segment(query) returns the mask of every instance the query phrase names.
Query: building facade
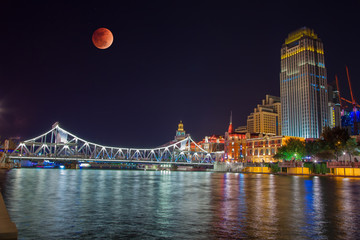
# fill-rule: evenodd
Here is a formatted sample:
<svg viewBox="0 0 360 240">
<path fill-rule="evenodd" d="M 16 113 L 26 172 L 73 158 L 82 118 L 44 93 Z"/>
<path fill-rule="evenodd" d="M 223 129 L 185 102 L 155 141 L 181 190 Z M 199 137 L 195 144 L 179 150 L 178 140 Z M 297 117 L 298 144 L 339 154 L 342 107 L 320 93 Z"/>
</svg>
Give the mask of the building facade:
<svg viewBox="0 0 360 240">
<path fill-rule="evenodd" d="M 330 128 L 339 127 L 341 127 L 341 107 L 339 101 L 339 92 L 337 89 L 330 85 L 328 85 L 328 93 L 329 93 L 328 97 L 329 103 L 328 101 L 329 112 L 328 123 Z"/>
<path fill-rule="evenodd" d="M 250 114 L 247 119 L 247 131 L 250 133 L 257 133 L 277 135 L 281 135 L 281 106 L 280 99 L 281 98 L 269 95 L 266 95 L 266 98 L 262 100 L 262 104 L 258 104 L 253 113 Z"/>
<path fill-rule="evenodd" d="M 230 119 L 230 122 L 229 127 L 227 132 L 225 132 L 224 147 L 224 156 L 223 161 L 230 162 L 240 162 L 244 161 L 246 154 L 246 134 L 244 133 L 236 133 L 233 128 L 232 123 L 232 119 Z"/>
<path fill-rule="evenodd" d="M 248 131 L 247 125 L 243 125 L 245 126 L 240 126 L 235 129 L 235 133 L 241 133 L 245 134 L 249 132 Z"/>
<path fill-rule="evenodd" d="M 274 136 L 264 135 L 260 134 L 258 137 L 254 138 L 250 138 L 245 141 L 247 141 L 246 148 L 247 149 L 246 154 L 246 161 L 249 162 L 265 162 L 267 163 L 271 162 L 275 162 L 279 161 L 273 158 L 273 157 L 277 152 L 278 148 L 282 147 L 290 137 L 286 136 Z M 304 140 L 303 138 L 299 138 L 299 139 Z"/>
<path fill-rule="evenodd" d="M 328 125 L 329 108 L 328 103 L 327 76 L 324 59 L 324 51 L 323 44 L 313 30 L 306 28 L 302 28 L 289 34 L 281 49 L 280 95 L 281 101 L 282 135 L 289 136 L 293 136 L 307 138 L 319 138 L 324 127 Z"/>
<path fill-rule="evenodd" d="M 214 135 L 210 136 L 205 136 L 205 138 L 201 141 L 197 143 L 203 149 L 211 153 L 216 152 L 220 152 L 224 151 L 224 136 Z"/>
</svg>

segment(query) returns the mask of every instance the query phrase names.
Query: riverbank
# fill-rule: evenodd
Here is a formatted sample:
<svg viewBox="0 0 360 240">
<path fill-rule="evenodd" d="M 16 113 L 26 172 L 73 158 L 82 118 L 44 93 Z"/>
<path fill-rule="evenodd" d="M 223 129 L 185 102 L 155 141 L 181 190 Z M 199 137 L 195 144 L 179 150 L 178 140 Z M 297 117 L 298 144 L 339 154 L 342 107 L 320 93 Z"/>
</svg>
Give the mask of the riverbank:
<svg viewBox="0 0 360 240">
<path fill-rule="evenodd" d="M 12 222 L 10 218 L 7 210 L 1 193 L 0 194 L 0 239 L 17 239 L 18 235 L 18 231 L 16 226 L 15 223 Z"/>
<path fill-rule="evenodd" d="M 336 162 L 322 162 L 318 163 L 306 162 L 291 162 L 269 163 L 230 163 L 218 162 L 214 164 L 213 172 L 228 172 L 247 173 L 264 174 L 291 175 L 317 176 L 334 177 L 351 177 L 360 178 L 360 168 L 358 163 Z"/>
<path fill-rule="evenodd" d="M 310 176 L 327 177 L 344 177 L 348 178 L 348 177 L 360 179 L 360 176 L 346 175 L 341 175 L 325 174 L 298 174 L 282 173 L 271 173 L 276 175 L 291 176 Z"/>
<path fill-rule="evenodd" d="M 317 176 L 336 177 L 351 177 L 360 178 L 360 168 L 358 163 L 338 162 L 321 162 L 317 163 L 307 162 L 291 162 L 269 163 L 245 163 L 215 162 L 213 166 L 199 166 L 170 164 L 150 164 L 122 163 L 61 163 L 55 164 L 44 160 L 41 164 L 31 165 L 24 165 L 23 168 L 40 168 L 49 169 L 53 168 L 68 169 L 76 169 L 123 170 L 133 170 L 156 171 L 190 171 L 197 172 L 201 171 L 214 172 L 220 172 L 249 173 L 262 174 L 293 175 Z"/>
</svg>

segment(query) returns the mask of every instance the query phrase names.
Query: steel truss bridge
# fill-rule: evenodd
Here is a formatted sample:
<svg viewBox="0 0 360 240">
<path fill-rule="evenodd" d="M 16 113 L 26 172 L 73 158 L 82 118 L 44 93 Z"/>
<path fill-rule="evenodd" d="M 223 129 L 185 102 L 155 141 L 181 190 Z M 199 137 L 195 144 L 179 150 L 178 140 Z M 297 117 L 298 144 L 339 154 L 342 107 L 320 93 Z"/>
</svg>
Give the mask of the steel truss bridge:
<svg viewBox="0 0 360 240">
<path fill-rule="evenodd" d="M 221 157 L 221 153 L 209 153 L 194 142 L 190 136 L 180 141 L 156 148 L 148 149 L 126 148 L 105 146 L 84 140 L 65 130 L 55 123 L 51 130 L 37 137 L 21 142 L 13 152 L 7 155 L 10 160 L 38 160 L 61 161 L 90 162 L 115 162 L 152 163 L 156 164 L 165 163 L 189 165 L 211 165 Z"/>
</svg>

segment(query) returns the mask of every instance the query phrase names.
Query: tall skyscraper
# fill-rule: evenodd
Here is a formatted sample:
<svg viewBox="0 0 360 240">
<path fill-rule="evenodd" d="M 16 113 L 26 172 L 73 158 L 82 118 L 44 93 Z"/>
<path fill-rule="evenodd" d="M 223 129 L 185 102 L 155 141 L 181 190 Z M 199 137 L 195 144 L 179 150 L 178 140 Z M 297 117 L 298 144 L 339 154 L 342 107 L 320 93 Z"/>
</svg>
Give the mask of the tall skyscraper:
<svg viewBox="0 0 360 240">
<path fill-rule="evenodd" d="M 280 95 L 281 99 L 282 115 L 282 135 L 289 136 L 293 136 L 307 138 L 319 138 L 324 127 L 328 125 L 328 110 L 327 76 L 324 59 L 324 53 L 323 44 L 313 30 L 304 27 L 296 31 L 289 34 L 281 49 Z"/>
</svg>

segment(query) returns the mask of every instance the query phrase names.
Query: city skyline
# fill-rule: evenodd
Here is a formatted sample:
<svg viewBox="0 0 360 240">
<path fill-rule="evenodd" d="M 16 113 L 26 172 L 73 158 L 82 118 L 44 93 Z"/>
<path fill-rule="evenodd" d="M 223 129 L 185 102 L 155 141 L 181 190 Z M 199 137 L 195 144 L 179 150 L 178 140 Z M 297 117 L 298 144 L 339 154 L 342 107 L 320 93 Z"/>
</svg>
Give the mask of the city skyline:
<svg viewBox="0 0 360 240">
<path fill-rule="evenodd" d="M 93 2 L 87 6 L 66 4 L 15 4 L 8 2 L 3 9 L 1 19 L 5 26 L 4 31 L 9 38 L 1 39 L 2 45 L 7 47 L 0 63 L 2 87 L 0 93 L 2 113 L 0 130 L 2 135 L 15 136 L 20 135 L 24 140 L 48 129 L 57 120 L 60 125 L 92 141 L 109 145 L 154 147 L 173 139 L 178 122 L 182 120 L 186 131 L 199 141 L 206 135 L 223 134 L 227 130 L 229 113 L 233 111 L 234 128 L 246 124 L 246 118 L 266 94 L 280 96 L 279 76 L 280 66 L 280 47 L 288 33 L 304 26 L 311 28 L 320 36 L 325 46 L 325 61 L 328 72 L 328 83 L 332 82 L 336 73 L 340 77 L 342 95 L 348 95 L 344 65 L 348 65 L 355 89 L 359 88 L 358 78 L 360 71 L 356 68 L 358 51 L 344 41 L 356 40 L 355 26 L 356 18 L 355 10 L 359 3 L 352 3 L 354 7 L 328 4 L 325 13 L 320 12 L 316 18 L 309 9 L 309 19 L 299 19 L 305 6 L 294 10 L 292 19 L 290 14 L 285 16 L 292 20 L 284 23 L 281 14 L 285 8 L 279 5 L 272 6 L 273 12 L 269 13 L 264 9 L 257 9 L 255 5 L 220 5 L 192 6 L 172 4 L 130 4 L 100 7 Z M 114 33 L 114 43 L 110 48 L 103 51 L 92 46 L 91 35 L 98 27 L 107 27 Z M 273 14 L 273 23 L 261 21 Z M 336 12 L 340 19 L 332 19 Z M 243 12 L 245 7 L 253 11 Z"/>
</svg>

